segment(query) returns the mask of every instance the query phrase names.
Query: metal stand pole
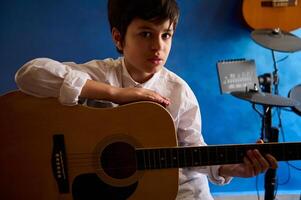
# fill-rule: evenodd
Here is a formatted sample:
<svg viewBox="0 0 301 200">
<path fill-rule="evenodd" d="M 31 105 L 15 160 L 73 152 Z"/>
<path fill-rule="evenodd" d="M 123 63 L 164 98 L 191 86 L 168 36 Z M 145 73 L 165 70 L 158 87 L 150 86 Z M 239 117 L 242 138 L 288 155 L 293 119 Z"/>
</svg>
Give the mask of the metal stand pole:
<svg viewBox="0 0 301 200">
<path fill-rule="evenodd" d="M 275 192 L 277 180 L 276 179 L 276 170 L 274 169 L 268 169 L 266 173 L 265 174 L 265 200 L 274 200 L 275 198 Z M 278 134 L 279 132 L 277 128 L 272 128 L 270 132 L 271 133 L 270 135 L 271 137 L 267 138 L 270 140 L 267 142 L 278 142 Z"/>
<path fill-rule="evenodd" d="M 266 142 L 278 142 L 278 134 L 279 132 L 277 128 L 273 127 L 272 126 L 272 107 L 270 106 L 263 106 L 264 112 L 262 122 L 262 129 L 261 138 Z M 272 169 L 269 169 L 265 174 L 265 200 L 274 200 L 275 198 L 276 175 L 276 170 Z M 272 93 L 273 76 L 270 74 L 265 74 L 259 77 L 259 82 L 261 86 L 263 92 L 270 93 Z"/>
</svg>

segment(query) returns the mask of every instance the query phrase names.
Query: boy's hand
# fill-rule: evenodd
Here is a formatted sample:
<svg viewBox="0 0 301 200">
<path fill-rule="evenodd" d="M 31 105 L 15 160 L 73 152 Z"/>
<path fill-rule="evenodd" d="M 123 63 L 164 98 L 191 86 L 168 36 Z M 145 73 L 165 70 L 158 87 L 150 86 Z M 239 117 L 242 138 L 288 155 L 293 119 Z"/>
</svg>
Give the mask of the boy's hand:
<svg viewBox="0 0 301 200">
<path fill-rule="evenodd" d="M 246 157 L 244 157 L 244 163 L 240 164 L 226 165 L 221 166 L 219 170 L 220 175 L 225 177 L 229 176 L 238 177 L 246 177 L 244 178 L 251 177 L 259 175 L 258 174 L 266 172 L 269 168 L 274 169 L 278 167 L 277 161 L 272 155 L 268 154 L 264 156 L 256 149 L 254 150 L 249 150 Z M 256 143 L 263 143 L 262 139 Z"/>
<path fill-rule="evenodd" d="M 164 97 L 157 93 L 151 90 L 142 88 L 115 88 L 116 90 L 114 93 L 114 98 L 113 98 L 115 103 L 122 104 L 139 101 L 152 101 L 160 104 L 166 107 L 170 104 L 170 100 L 168 98 Z"/>
<path fill-rule="evenodd" d="M 112 86 L 105 83 L 100 82 L 91 80 L 87 80 L 83 88 L 82 88 L 80 96 L 84 98 L 95 99 L 105 100 L 113 102 L 119 104 L 124 104 L 137 101 L 152 101 L 160 104 L 166 107 L 170 104 L 170 99 L 166 98 L 151 90 L 146 89 L 142 88 L 121 88 Z"/>
</svg>

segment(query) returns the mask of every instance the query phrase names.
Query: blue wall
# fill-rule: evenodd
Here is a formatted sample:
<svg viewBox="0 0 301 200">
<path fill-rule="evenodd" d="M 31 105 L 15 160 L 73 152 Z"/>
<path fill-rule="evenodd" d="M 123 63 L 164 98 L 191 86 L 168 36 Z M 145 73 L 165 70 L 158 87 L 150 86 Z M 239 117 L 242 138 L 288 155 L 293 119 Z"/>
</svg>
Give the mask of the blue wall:
<svg viewBox="0 0 301 200">
<path fill-rule="evenodd" d="M 187 81 L 194 91 L 201 106 L 203 122 L 203 134 L 208 144 L 223 144 L 250 143 L 256 141 L 260 135 L 261 119 L 252 109 L 249 103 L 236 99 L 229 95 L 220 95 L 215 63 L 219 60 L 233 58 L 244 58 L 256 60 L 258 74 L 269 73 L 273 71 L 271 52 L 254 43 L 250 37 L 251 30 L 247 28 L 242 18 L 241 9 L 242 0 L 231 0 L 227 1 L 219 0 L 179 0 L 181 11 L 181 17 L 175 36 L 172 50 L 167 66 Z M 118 56 L 112 44 L 107 20 L 105 0 L 92 0 L 86 1 L 72 0 L 25 0 L 2 0 L 0 8 L 0 58 L 1 62 L 0 73 L 0 94 L 16 88 L 14 81 L 14 74 L 18 68 L 28 60 L 38 57 L 49 57 L 61 61 L 68 61 L 83 62 L 93 59 L 99 59 Z M 280 94 L 286 96 L 291 88 L 301 82 L 301 51 L 293 54 L 276 53 L 277 59 L 289 56 L 285 61 L 279 63 L 280 87 Z M 284 184 L 279 185 L 278 190 L 283 191 L 301 190 L 301 172 L 289 167 L 286 163 L 281 163 L 278 172 L 279 182 Z M 282 116 L 285 141 L 301 141 L 301 118 L 295 114 L 284 110 Z M 211 185 L 211 192 L 256 191 L 256 178 L 244 179 L 236 178 L 230 185 L 221 187 Z M 258 178 L 258 189 L 263 191 L 263 175 Z M 291 162 L 296 166 L 301 168 L 301 162 Z M 301 36 L 301 30 L 296 30 L 294 34 Z M 278 124 L 276 119 L 273 124 Z M 281 135 L 280 140 L 284 140 Z"/>
</svg>

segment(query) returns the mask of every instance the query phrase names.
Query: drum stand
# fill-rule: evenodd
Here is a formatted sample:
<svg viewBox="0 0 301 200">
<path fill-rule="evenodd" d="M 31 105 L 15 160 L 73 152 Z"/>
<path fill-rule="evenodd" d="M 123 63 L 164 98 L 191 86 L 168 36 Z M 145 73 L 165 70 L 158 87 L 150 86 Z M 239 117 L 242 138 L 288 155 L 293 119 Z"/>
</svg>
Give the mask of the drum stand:
<svg viewBox="0 0 301 200">
<path fill-rule="evenodd" d="M 262 116 L 262 124 L 261 139 L 265 142 L 278 142 L 278 138 L 279 132 L 278 128 L 272 127 L 272 106 L 268 105 L 263 105 L 263 108 L 264 112 Z M 276 170 L 274 169 L 268 169 L 266 173 L 265 174 L 265 186 L 264 184 L 265 192 L 265 200 L 274 200 L 275 198 L 275 188 L 277 183 L 276 182 Z M 273 78 L 272 74 L 265 74 L 259 77 L 259 83 L 261 87 L 263 92 L 270 93 L 272 93 Z"/>
<path fill-rule="evenodd" d="M 272 116 L 272 106 L 264 105 L 263 104 L 264 115 L 263 113 L 262 124 L 261 139 L 263 139 L 265 143 L 266 142 L 278 142 L 279 140 L 279 129 L 275 127 L 272 126 L 273 119 Z M 278 87 L 279 81 L 277 63 L 275 57 L 275 55 L 274 50 L 271 50 L 272 54 L 274 68 L 274 72 L 271 74 L 268 73 L 263 75 L 259 77 L 259 83 L 263 92 L 269 93 L 273 93 L 273 85 L 275 90 L 274 93 L 276 95 L 278 95 Z M 266 173 L 265 174 L 265 186 L 264 184 L 265 192 L 265 200 L 274 200 L 275 198 L 275 190 L 277 185 L 276 169 L 268 169 Z"/>
</svg>

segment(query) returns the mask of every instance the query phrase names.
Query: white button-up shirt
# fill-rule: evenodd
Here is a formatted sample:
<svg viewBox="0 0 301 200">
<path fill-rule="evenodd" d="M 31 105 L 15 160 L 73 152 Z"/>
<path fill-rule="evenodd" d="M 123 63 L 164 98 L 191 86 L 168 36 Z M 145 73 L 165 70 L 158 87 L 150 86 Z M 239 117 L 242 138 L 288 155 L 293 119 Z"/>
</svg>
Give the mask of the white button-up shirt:
<svg viewBox="0 0 301 200">
<path fill-rule="evenodd" d="M 206 145 L 201 134 L 201 118 L 199 106 L 196 97 L 186 82 L 174 73 L 165 68 L 163 68 L 152 76 L 153 77 L 143 84 L 138 83 L 132 79 L 125 66 L 123 58 L 115 59 L 95 60 L 82 64 L 78 64 L 71 62 L 66 62 L 62 63 L 46 58 L 38 58 L 27 63 L 17 71 L 15 79 L 20 90 L 26 93 L 39 97 L 57 97 L 62 104 L 69 105 L 73 105 L 77 104 L 81 90 L 88 79 L 99 81 L 118 87 L 140 87 L 152 90 L 167 98 L 171 99 L 171 104 L 166 108 L 172 116 L 177 132 L 178 146 L 193 146 Z M 184 168 L 179 170 L 179 190 L 177 199 L 186 200 L 211 200 L 213 199 L 210 193 L 208 183 L 207 176 L 213 183 L 220 184 L 224 184 L 230 181 L 218 175 L 219 166 L 204 167 Z"/>
</svg>

